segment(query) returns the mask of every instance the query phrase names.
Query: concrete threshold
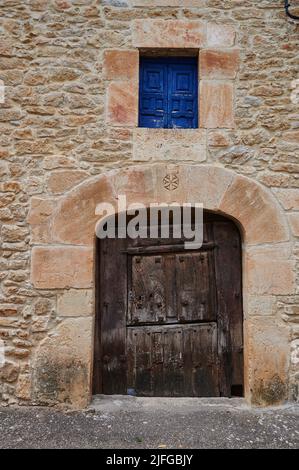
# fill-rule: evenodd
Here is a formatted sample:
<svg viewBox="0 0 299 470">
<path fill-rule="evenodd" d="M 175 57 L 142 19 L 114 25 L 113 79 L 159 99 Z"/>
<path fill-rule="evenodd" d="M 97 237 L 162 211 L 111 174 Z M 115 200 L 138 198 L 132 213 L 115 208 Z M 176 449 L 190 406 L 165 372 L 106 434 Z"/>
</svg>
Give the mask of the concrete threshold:
<svg viewBox="0 0 299 470">
<path fill-rule="evenodd" d="M 90 410 L 106 412 L 111 412 L 124 411 L 128 412 L 141 411 L 172 411 L 176 413 L 187 413 L 206 408 L 213 409 L 226 409 L 239 411 L 243 410 L 268 411 L 274 410 L 292 409 L 295 413 L 299 413 L 299 406 L 293 403 L 287 403 L 279 406 L 257 407 L 249 405 L 244 398 L 235 397 L 231 398 L 223 397 L 202 398 L 196 397 L 137 397 L 125 395 L 106 395 L 100 394 L 94 396 L 91 403 L 88 408 Z"/>
<path fill-rule="evenodd" d="M 99 411 L 109 411 L 111 412 L 119 410 L 128 411 L 145 411 L 172 410 L 178 413 L 182 412 L 183 413 L 191 412 L 198 408 L 209 407 L 221 408 L 246 409 L 250 408 L 244 398 L 229 398 L 221 397 L 209 398 L 187 397 L 137 397 L 125 395 L 95 395 L 88 409 Z"/>
</svg>

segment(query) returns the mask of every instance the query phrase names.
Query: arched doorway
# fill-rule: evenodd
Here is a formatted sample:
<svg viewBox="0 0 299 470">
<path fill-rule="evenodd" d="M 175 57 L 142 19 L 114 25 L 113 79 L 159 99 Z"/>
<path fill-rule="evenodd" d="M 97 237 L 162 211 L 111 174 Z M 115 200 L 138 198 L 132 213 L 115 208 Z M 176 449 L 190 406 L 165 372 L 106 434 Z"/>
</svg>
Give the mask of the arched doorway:
<svg viewBox="0 0 299 470">
<path fill-rule="evenodd" d="M 95 297 L 94 269 L 98 264 L 94 255 L 95 228 L 99 219 L 96 207 L 104 201 L 112 204 L 118 213 L 118 195 L 126 195 L 128 204 L 140 202 L 148 207 L 152 203 L 202 203 L 205 209 L 225 216 L 237 222 L 242 234 L 242 264 L 244 329 L 244 397 L 250 404 L 265 405 L 282 403 L 288 398 L 290 366 L 290 328 L 277 314 L 276 307 L 282 296 L 290 296 L 296 293 L 295 263 L 289 255 L 292 245 L 286 215 L 269 189 L 251 179 L 221 167 L 208 165 L 172 165 L 156 164 L 113 170 L 102 175 L 97 175 L 78 185 L 57 202 L 53 212 L 46 220 L 33 217 L 35 209 L 31 208 L 32 232 L 35 238 L 31 259 L 31 280 L 36 289 L 59 289 L 59 298 L 67 300 L 76 292 L 76 299 L 80 298 L 73 317 L 62 317 L 49 336 L 36 347 L 32 360 L 34 403 L 57 403 L 67 400 L 75 406 L 85 406 L 90 402 L 92 394 L 93 351 L 94 339 L 94 307 L 93 302 L 86 305 L 86 299 Z M 175 175 L 176 187 L 169 189 L 164 180 L 168 180 L 168 175 Z M 49 371 L 55 376 L 50 381 L 45 372 L 45 363 L 49 365 Z M 56 383 L 57 387 L 48 393 L 47 383 Z M 72 381 L 68 379 L 72 369 Z"/>
<path fill-rule="evenodd" d="M 146 238 L 128 239 L 107 239 L 97 241 L 97 286 L 93 392 L 108 394 L 131 394 L 139 396 L 243 396 L 243 333 L 241 240 L 238 228 L 232 220 L 215 213 L 204 211 L 203 244 L 200 249 L 186 250 L 184 246 L 184 237 L 176 238 L 171 230 L 168 238 L 150 238 Z"/>
</svg>

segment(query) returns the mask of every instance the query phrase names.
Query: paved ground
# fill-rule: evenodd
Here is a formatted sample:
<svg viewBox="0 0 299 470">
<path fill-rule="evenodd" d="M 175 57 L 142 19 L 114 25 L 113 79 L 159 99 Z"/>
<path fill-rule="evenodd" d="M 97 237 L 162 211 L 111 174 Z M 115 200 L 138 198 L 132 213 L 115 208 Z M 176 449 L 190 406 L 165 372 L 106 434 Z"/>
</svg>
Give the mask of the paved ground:
<svg viewBox="0 0 299 470">
<path fill-rule="evenodd" d="M 0 408 L 0 448 L 146 448 L 299 448 L 299 406 L 289 406 L 267 409 L 250 409 L 241 399 L 232 399 L 160 398 L 114 397 L 97 397 L 90 408 L 83 412 L 62 412 L 57 410 L 38 407 L 24 408 Z"/>
</svg>

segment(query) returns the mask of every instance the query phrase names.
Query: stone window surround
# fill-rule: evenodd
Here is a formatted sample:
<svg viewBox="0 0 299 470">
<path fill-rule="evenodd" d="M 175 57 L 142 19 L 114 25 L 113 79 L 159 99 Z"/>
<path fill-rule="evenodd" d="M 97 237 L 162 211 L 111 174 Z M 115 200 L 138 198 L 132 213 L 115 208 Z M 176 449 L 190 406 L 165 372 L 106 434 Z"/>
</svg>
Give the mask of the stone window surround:
<svg viewBox="0 0 299 470">
<path fill-rule="evenodd" d="M 134 20 L 132 28 L 132 49 L 108 49 L 104 51 L 103 62 L 103 76 L 106 81 L 106 109 L 105 113 L 106 125 L 120 127 L 132 128 L 134 149 L 133 156 L 133 161 L 145 161 L 154 160 L 154 155 L 157 148 L 152 144 L 158 140 L 158 149 L 169 144 L 172 139 L 172 152 L 176 152 L 175 159 L 182 160 L 187 156 L 187 160 L 204 161 L 206 157 L 206 133 L 208 129 L 233 129 L 235 125 L 234 120 L 234 82 L 239 68 L 240 58 L 240 51 L 236 45 L 236 34 L 231 25 L 223 25 L 195 20 L 190 21 L 180 20 Z M 170 129 L 164 131 L 155 129 L 138 128 L 139 63 L 139 55 L 163 56 L 186 55 L 198 56 L 199 66 L 199 88 L 198 92 L 199 128 L 174 132 Z M 151 142 L 152 146 L 145 149 L 139 146 L 141 140 Z M 182 139 L 185 134 L 184 151 L 182 156 Z M 179 145 L 175 145 L 175 140 L 179 140 Z"/>
</svg>

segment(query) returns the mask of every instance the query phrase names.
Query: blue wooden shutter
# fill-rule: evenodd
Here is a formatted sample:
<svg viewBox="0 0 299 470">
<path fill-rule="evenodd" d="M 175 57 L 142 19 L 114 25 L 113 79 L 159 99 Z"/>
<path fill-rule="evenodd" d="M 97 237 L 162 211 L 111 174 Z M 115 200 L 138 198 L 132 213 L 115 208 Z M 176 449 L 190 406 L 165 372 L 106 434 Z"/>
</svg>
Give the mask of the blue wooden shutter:
<svg viewBox="0 0 299 470">
<path fill-rule="evenodd" d="M 197 98 L 197 68 L 195 63 L 190 62 L 190 63 L 178 60 L 178 63 L 170 64 L 168 71 L 168 128 L 193 128 L 197 127 L 197 111 L 198 107 Z"/>
<path fill-rule="evenodd" d="M 197 63 L 196 59 L 190 58 L 163 58 L 153 59 L 143 58 L 140 62 L 140 82 L 139 105 L 139 126 L 151 128 L 196 128 L 198 124 L 198 94 Z"/>
<path fill-rule="evenodd" d="M 140 127 L 159 128 L 167 127 L 167 65 L 159 61 L 157 62 L 149 60 L 145 60 L 141 62 L 140 90 L 139 101 L 139 123 Z"/>
</svg>

